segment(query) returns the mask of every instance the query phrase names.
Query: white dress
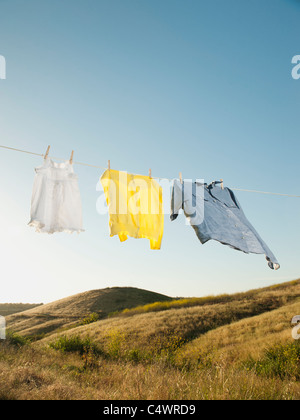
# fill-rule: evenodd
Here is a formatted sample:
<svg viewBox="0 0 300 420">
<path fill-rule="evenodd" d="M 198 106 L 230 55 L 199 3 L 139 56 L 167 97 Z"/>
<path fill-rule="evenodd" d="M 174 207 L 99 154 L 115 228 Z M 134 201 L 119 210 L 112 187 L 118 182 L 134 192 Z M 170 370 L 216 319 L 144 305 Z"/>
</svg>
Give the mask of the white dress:
<svg viewBox="0 0 300 420">
<path fill-rule="evenodd" d="M 43 232 L 51 234 L 56 232 L 79 233 L 84 231 L 82 225 L 82 207 L 80 194 L 77 175 L 73 172 L 73 165 L 68 161 L 61 163 L 54 162 L 48 157 L 42 166 L 35 169 L 36 173 L 34 181 L 33 191 L 31 205 L 31 219 L 28 225 L 36 228 L 36 232 Z"/>
</svg>

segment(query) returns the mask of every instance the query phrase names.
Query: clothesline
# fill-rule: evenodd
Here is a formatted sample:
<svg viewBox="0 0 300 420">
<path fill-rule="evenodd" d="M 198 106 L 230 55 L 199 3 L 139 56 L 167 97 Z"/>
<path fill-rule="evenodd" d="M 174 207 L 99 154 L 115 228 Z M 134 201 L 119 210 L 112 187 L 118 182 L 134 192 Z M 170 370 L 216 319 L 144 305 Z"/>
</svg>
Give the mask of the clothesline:
<svg viewBox="0 0 300 420">
<path fill-rule="evenodd" d="M 254 190 L 238 188 L 231 188 L 229 189 L 237 191 L 255 193 L 268 195 L 283 196 L 287 197 L 300 198 L 300 195 L 282 194 L 284 193 L 269 192 Z M 43 157 L 46 156 L 43 154 L 36 153 L 29 151 L 23 150 L 11 147 L 0 145 L 0 148 L 7 149 L 9 150 L 32 155 Z M 74 160 L 73 164 L 91 167 L 104 170 L 109 169 L 106 167 L 80 162 L 75 162 Z M 165 179 L 170 181 L 174 180 L 173 179 L 162 177 L 156 177 L 152 176 L 152 178 L 159 179 Z M 67 159 L 51 156 L 51 158 L 57 160 L 64 161 Z"/>
</svg>

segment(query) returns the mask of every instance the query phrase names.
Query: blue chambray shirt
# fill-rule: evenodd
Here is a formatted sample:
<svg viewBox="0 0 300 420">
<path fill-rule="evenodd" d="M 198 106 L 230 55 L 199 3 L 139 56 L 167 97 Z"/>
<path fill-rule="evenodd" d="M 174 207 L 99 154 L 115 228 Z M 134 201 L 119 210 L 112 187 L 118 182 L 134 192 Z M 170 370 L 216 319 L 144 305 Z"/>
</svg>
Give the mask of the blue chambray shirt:
<svg viewBox="0 0 300 420">
<path fill-rule="evenodd" d="M 216 240 L 223 244 L 246 253 L 265 254 L 269 267 L 276 270 L 280 268 L 278 261 L 271 251 L 247 219 L 240 205 L 233 192 L 228 188 L 223 189 L 216 185 L 220 182 L 214 182 L 208 185 L 201 182 L 183 181 L 183 185 L 178 179 L 173 180 L 171 199 L 171 220 L 176 220 L 180 209 L 183 209 L 185 215 L 195 231 L 199 240 L 203 244 L 210 240 Z"/>
</svg>

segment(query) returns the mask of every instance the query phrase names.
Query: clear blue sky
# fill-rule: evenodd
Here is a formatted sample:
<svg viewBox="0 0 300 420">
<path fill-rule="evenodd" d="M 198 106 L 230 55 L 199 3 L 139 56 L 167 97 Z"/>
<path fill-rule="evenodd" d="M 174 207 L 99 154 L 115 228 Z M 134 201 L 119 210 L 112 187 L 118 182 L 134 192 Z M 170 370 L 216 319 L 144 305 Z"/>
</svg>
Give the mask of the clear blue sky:
<svg viewBox="0 0 300 420">
<path fill-rule="evenodd" d="M 293 0 L 85 0 L 0 0 L 0 52 L 7 60 L 7 80 L 0 80 L 0 144 L 43 153 L 50 143 L 52 155 L 69 158 L 71 150 L 75 150 L 75 160 L 105 167 L 109 158 L 112 168 L 146 175 L 151 166 L 153 176 L 173 178 L 181 171 L 185 178 L 203 178 L 208 182 L 223 178 L 226 186 L 300 195 L 299 146 L 300 81 L 291 77 L 292 57 L 300 53 L 300 1 Z M 121 244 L 117 237 L 109 238 L 108 217 L 96 213 L 96 201 L 100 193 L 95 189 L 102 170 L 75 165 L 82 197 L 85 233 L 78 236 L 62 234 L 40 235 L 28 226 L 34 170 L 41 162 L 41 158 L 0 149 L 1 254 L 0 277 L 0 302 L 47 302 L 86 290 L 117 286 L 134 286 L 174 296 L 199 296 L 240 291 L 266 286 L 299 277 L 300 199 L 236 192 L 237 196 L 248 218 L 282 264 L 278 272 L 270 271 L 263 255 L 246 255 L 213 241 L 201 246 L 192 228 L 185 224 L 184 216 L 171 223 L 167 215 L 161 251 L 151 251 L 147 240 L 130 240 Z"/>
</svg>

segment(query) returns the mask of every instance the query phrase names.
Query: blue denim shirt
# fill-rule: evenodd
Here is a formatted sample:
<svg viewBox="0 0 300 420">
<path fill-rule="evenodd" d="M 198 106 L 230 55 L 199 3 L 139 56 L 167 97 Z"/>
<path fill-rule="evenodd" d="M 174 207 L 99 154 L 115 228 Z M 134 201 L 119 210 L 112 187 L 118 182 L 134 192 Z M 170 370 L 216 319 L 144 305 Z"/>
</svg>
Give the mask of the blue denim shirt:
<svg viewBox="0 0 300 420">
<path fill-rule="evenodd" d="M 247 219 L 240 205 L 233 192 L 228 188 L 223 189 L 216 185 L 220 182 L 214 182 L 208 185 L 200 182 L 184 181 L 182 185 L 179 180 L 174 180 L 172 185 L 171 206 L 171 220 L 176 220 L 180 209 L 183 209 L 186 217 L 194 229 L 199 240 L 203 244 L 210 240 L 216 240 L 223 244 L 246 253 L 265 254 L 269 267 L 276 270 L 281 267 L 271 251 Z"/>
</svg>

